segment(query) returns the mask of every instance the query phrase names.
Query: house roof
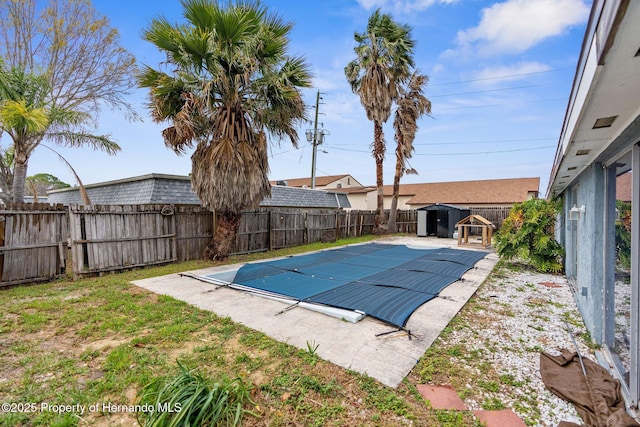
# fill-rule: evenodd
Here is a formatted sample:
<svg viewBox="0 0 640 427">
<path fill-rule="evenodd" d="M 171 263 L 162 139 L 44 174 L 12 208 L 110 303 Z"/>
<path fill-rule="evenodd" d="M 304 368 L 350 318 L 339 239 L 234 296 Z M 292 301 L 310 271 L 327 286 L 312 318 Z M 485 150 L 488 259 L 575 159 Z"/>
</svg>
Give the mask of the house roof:
<svg viewBox="0 0 640 427">
<path fill-rule="evenodd" d="M 350 208 L 351 206 L 346 194 L 315 189 L 306 189 L 282 186 L 271 186 L 272 193 L 270 198 L 266 198 L 261 202 L 260 206 L 267 207 L 309 207 L 332 208 Z"/>
<path fill-rule="evenodd" d="M 409 197 L 406 203 L 410 205 L 432 205 L 436 204 L 445 205 L 495 204 L 511 204 L 524 201 L 530 198 L 532 193 L 538 195 L 540 183 L 540 177 L 524 178 L 501 179 L 411 184 L 401 184 L 399 190 L 399 196 Z M 351 195 L 376 191 L 376 186 L 368 186 L 364 187 L 352 187 L 337 189 L 335 191 Z M 384 197 L 390 197 L 393 193 L 393 185 L 387 185 L 383 187 Z"/>
<path fill-rule="evenodd" d="M 418 184 L 413 184 L 411 188 L 416 193 L 406 204 L 415 205 L 436 204 L 434 203 L 457 205 L 482 204 L 510 204 L 524 201 L 531 197 L 531 193 L 539 193 L 540 177 L 533 178 L 520 178 L 449 182 Z M 392 186 L 385 186 L 385 195 L 392 195 Z"/>
<path fill-rule="evenodd" d="M 632 174 L 633 173 L 629 172 L 624 174 L 617 177 L 616 182 L 616 199 L 626 202 L 630 202 L 632 199 Z"/>
<path fill-rule="evenodd" d="M 149 174 L 124 179 L 86 185 L 85 187 L 92 203 L 101 205 L 118 204 L 189 204 L 198 205 L 202 204 L 191 188 L 191 182 L 188 176 L 156 174 Z M 278 186 L 272 186 L 272 196 L 264 199 L 260 206 L 339 208 L 348 208 L 350 205 L 346 195 L 320 190 L 303 189 Z M 78 187 L 53 190 L 48 193 L 48 199 L 49 203 L 78 204 L 83 204 Z"/>
<path fill-rule="evenodd" d="M 331 189 L 339 193 L 350 194 L 355 194 L 368 193 L 376 190 L 376 186 L 369 186 L 361 187 L 363 186 L 360 186 L 356 187 L 345 187 L 337 189 Z"/>
<path fill-rule="evenodd" d="M 607 1 L 595 0 L 593 4 L 578 63 L 549 181 L 548 197 L 560 194 L 566 190 L 586 168 L 595 163 L 623 154 L 636 139 L 640 118 L 638 111 L 638 100 L 640 93 L 640 62 L 637 57 L 638 43 L 640 36 L 640 2 Z M 616 162 L 629 168 L 630 159 Z M 616 173 L 625 172 L 620 165 Z"/>
<path fill-rule="evenodd" d="M 106 205 L 115 204 L 161 204 L 165 203 L 176 204 L 188 204 L 201 205 L 200 201 L 191 188 L 191 182 L 189 176 L 157 174 L 154 173 L 140 176 L 92 184 L 84 186 L 92 204 Z M 48 192 L 48 199 L 50 203 L 77 204 L 83 204 L 78 186 Z"/>
<path fill-rule="evenodd" d="M 316 186 L 324 186 L 328 185 L 345 177 L 351 177 L 355 184 L 360 185 L 358 181 L 349 174 L 341 174 L 343 175 L 316 176 L 315 179 Z M 271 181 L 271 185 L 276 185 L 278 182 L 285 181 L 287 186 L 294 187 L 301 187 L 305 186 L 310 187 L 311 185 L 311 177 L 306 177 L 302 178 L 297 178 L 281 180 L 277 180 Z"/>
</svg>

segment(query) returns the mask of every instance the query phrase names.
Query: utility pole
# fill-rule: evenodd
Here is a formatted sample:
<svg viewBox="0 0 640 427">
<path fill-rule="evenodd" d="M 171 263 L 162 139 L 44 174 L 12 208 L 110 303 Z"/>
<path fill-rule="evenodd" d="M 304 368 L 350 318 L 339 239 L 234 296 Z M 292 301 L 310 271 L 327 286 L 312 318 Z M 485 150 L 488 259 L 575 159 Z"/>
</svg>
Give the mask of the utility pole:
<svg viewBox="0 0 640 427">
<path fill-rule="evenodd" d="M 318 89 L 316 100 L 315 111 L 315 117 L 313 135 L 313 144 L 312 159 L 311 182 L 311 188 L 315 190 L 316 170 L 316 160 L 318 140 L 318 123 L 319 107 L 320 93 Z"/>
<path fill-rule="evenodd" d="M 307 141 L 313 143 L 312 157 L 311 180 L 311 188 L 314 189 L 316 184 L 316 166 L 317 146 L 323 142 L 325 135 L 329 134 L 329 131 L 322 129 L 318 130 L 318 120 L 320 100 L 320 92 L 318 91 L 317 93 L 315 109 L 315 117 L 314 126 L 313 130 L 307 129 L 305 133 Z"/>
</svg>

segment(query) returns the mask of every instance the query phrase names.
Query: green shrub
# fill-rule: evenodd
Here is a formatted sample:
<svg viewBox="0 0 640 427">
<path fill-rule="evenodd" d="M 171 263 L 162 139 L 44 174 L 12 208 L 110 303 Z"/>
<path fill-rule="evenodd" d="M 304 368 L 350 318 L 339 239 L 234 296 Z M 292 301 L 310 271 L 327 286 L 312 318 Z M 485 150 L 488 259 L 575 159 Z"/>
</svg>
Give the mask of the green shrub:
<svg viewBox="0 0 640 427">
<path fill-rule="evenodd" d="M 556 215 L 560 212 L 559 202 L 536 199 L 532 199 L 524 202 L 515 204 L 512 208 L 509 215 L 496 235 L 496 249 L 499 256 L 507 260 L 517 258 L 529 263 L 540 272 L 562 273 L 563 267 L 562 261 L 564 252 L 561 246 L 554 238 L 553 233 Z"/>
<path fill-rule="evenodd" d="M 617 260 L 621 268 L 628 270 L 630 268 L 631 260 L 631 203 L 616 200 L 616 207 L 619 213 L 619 218 L 615 224 L 615 236 Z"/>
<path fill-rule="evenodd" d="M 139 424 L 146 427 L 163 427 L 216 426 L 220 425 L 231 426 L 240 425 L 245 412 L 244 407 L 245 403 L 251 402 L 250 393 L 240 378 L 213 382 L 199 374 L 189 371 L 179 363 L 179 374 L 173 377 L 165 377 L 157 378 L 142 389 L 138 404 L 145 410 L 137 413 Z"/>
</svg>

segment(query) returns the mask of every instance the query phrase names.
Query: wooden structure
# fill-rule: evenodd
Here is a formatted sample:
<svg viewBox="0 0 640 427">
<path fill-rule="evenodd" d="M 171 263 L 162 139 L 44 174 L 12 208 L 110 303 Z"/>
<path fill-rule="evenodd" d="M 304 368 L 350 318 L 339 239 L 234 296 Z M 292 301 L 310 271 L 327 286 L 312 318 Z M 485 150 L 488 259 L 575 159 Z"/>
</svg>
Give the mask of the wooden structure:
<svg viewBox="0 0 640 427">
<path fill-rule="evenodd" d="M 169 204 L 68 206 L 43 204 L 19 204 L 0 208 L 0 287 L 52 280 L 72 272 L 75 279 L 136 268 L 201 258 L 205 248 L 211 241 L 215 227 L 214 215 L 202 206 Z M 264 251 L 369 234 L 373 232 L 375 211 L 365 211 L 334 209 L 274 208 L 243 213 L 233 253 L 238 254 Z M 416 211 L 398 211 L 397 221 L 400 232 L 411 234 L 416 231 Z"/>
<path fill-rule="evenodd" d="M 473 214 L 461 220 L 456 225 L 458 236 L 458 246 L 473 244 L 469 242 L 469 238 L 473 230 L 481 229 L 481 232 L 477 234 L 482 236 L 481 245 L 486 248 L 491 246 L 491 242 L 493 231 L 495 227 L 493 223 L 480 215 Z"/>
<path fill-rule="evenodd" d="M 55 279 L 64 275 L 66 266 L 68 228 L 67 209 L 61 205 L 53 206 L 41 203 L 31 204 L 18 203 L 0 208 L 0 287 L 51 280 Z"/>
</svg>

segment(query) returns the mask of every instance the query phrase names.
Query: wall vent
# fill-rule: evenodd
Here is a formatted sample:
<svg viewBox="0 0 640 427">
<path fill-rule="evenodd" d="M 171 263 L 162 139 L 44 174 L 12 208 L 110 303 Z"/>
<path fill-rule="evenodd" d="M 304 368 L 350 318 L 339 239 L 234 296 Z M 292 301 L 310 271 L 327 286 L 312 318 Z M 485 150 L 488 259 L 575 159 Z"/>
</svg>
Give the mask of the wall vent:
<svg viewBox="0 0 640 427">
<path fill-rule="evenodd" d="M 597 129 L 611 127 L 613 123 L 618 116 L 611 116 L 609 117 L 598 118 L 594 124 L 593 129 Z"/>
</svg>

